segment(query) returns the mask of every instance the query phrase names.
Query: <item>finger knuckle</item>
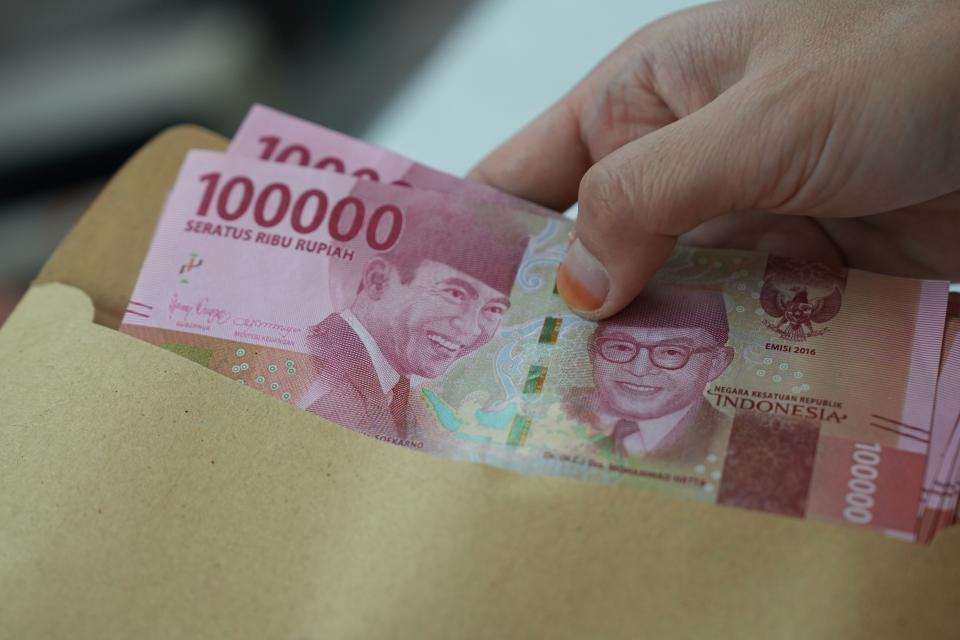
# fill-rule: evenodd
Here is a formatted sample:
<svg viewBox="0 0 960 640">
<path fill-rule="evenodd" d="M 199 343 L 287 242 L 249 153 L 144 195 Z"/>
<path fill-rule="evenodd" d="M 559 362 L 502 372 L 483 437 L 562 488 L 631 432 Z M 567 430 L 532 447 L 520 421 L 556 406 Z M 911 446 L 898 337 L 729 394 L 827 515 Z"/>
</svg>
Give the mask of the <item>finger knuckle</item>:
<svg viewBox="0 0 960 640">
<path fill-rule="evenodd" d="M 623 231 L 630 216 L 631 200 L 628 190 L 620 174 L 601 164 L 597 164 L 589 170 L 581 181 L 579 199 L 582 214 L 589 218 L 590 225 L 600 233 L 605 235 Z"/>
</svg>

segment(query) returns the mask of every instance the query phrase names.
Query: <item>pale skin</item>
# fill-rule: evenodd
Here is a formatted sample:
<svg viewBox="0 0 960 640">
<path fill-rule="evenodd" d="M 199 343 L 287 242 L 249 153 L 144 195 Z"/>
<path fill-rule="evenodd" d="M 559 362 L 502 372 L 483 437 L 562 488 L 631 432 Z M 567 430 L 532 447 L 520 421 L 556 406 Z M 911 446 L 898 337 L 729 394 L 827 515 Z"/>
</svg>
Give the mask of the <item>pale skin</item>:
<svg viewBox="0 0 960 640">
<path fill-rule="evenodd" d="M 579 201 L 575 237 L 558 275 L 558 289 L 573 310 L 590 319 L 603 319 L 624 308 L 644 287 L 677 243 L 759 250 L 895 275 L 960 280 L 960 4 L 954 0 L 808 0 L 739 0 L 709 4 L 674 14 L 641 29 L 599 64 L 577 87 L 477 165 L 470 177 L 560 211 Z"/>
</svg>

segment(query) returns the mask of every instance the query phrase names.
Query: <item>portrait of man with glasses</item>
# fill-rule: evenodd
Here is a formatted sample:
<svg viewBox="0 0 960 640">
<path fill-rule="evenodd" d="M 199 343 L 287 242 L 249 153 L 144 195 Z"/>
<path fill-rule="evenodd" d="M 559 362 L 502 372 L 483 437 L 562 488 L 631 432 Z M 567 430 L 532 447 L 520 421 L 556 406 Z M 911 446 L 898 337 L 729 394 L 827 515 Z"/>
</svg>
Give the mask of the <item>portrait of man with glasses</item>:
<svg viewBox="0 0 960 640">
<path fill-rule="evenodd" d="M 593 386 L 573 388 L 566 395 L 565 410 L 571 418 L 590 427 L 596 448 L 610 455 L 626 458 L 649 457 L 682 465 L 704 463 L 713 452 L 724 451 L 732 419 L 711 405 L 704 395 L 707 385 L 721 375 L 733 360 L 734 350 L 726 344 L 729 332 L 723 296 L 719 292 L 686 290 L 659 286 L 649 288 L 620 314 L 598 324 L 589 344 Z"/>
</svg>

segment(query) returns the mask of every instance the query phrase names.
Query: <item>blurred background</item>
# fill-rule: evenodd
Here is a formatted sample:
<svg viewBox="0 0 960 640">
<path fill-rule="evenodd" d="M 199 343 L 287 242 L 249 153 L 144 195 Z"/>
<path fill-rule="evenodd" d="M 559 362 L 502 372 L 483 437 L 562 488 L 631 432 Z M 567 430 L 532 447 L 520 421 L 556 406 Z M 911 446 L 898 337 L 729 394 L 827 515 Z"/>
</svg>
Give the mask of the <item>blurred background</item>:
<svg viewBox="0 0 960 640">
<path fill-rule="evenodd" d="M 190 121 L 230 136 L 252 102 L 261 102 L 391 148 L 437 168 L 461 174 L 492 147 L 555 100 L 615 46 L 643 23 L 694 3 L 681 0 L 415 0 L 284 0 L 232 2 L 205 0 L 36 0 L 18 4 L 5 0 L 0 21 L 0 323 L 5 318 L 40 267 L 112 173 L 142 144 L 166 126 Z"/>
</svg>

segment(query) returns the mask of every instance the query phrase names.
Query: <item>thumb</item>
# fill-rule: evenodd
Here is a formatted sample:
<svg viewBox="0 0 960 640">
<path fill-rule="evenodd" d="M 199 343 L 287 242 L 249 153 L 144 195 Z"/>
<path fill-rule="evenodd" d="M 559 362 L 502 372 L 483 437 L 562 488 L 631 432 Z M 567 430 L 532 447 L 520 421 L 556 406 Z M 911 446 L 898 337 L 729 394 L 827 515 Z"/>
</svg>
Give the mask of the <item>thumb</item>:
<svg viewBox="0 0 960 640">
<path fill-rule="evenodd" d="M 674 249 L 678 236 L 706 220 L 749 205 L 756 198 L 747 193 L 746 178 L 758 179 L 756 168 L 761 164 L 758 154 L 751 156 L 749 140 L 743 122 L 748 120 L 724 94 L 706 107 L 632 142 L 611 153 L 589 169 L 579 185 L 579 212 L 571 245 L 557 275 L 558 292 L 576 313 L 597 321 L 620 311 L 639 294 Z"/>
</svg>

